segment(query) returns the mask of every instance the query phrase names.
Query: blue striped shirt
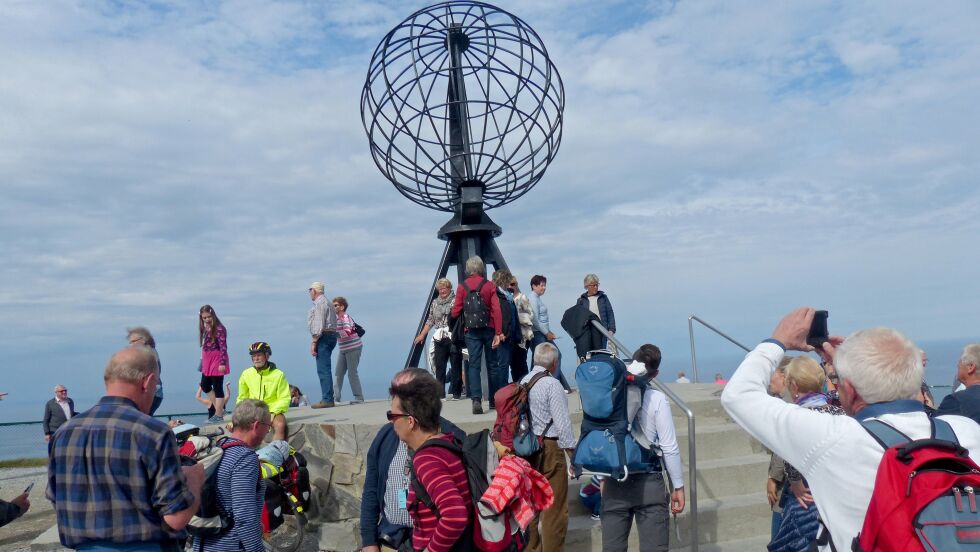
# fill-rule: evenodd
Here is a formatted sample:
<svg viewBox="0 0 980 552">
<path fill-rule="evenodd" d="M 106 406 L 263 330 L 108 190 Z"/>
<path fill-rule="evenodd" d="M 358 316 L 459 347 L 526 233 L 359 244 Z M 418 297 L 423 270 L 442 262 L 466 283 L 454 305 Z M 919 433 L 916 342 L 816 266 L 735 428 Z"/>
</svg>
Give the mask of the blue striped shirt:
<svg viewBox="0 0 980 552">
<path fill-rule="evenodd" d="M 90 541 L 109 541 L 115 543 L 158 542 L 183 537 L 184 531 L 172 531 L 163 520 L 163 516 L 186 510 L 195 500 L 181 469 L 175 437 L 166 423 L 143 414 L 130 399 L 117 396 L 104 396 L 91 409 L 72 418 L 56 432 L 49 443 L 48 487 L 45 496 L 54 503 L 61 543 L 70 549 Z"/>
<path fill-rule="evenodd" d="M 266 484 L 265 480 L 259 477 L 259 461 L 256 452 L 247 446 L 235 446 L 225 450 L 218 467 L 216 484 L 219 503 L 224 512 L 229 512 L 234 522 L 233 527 L 227 532 L 219 536 L 203 538 L 203 547 L 197 536 L 194 540 L 193 551 L 199 550 L 221 552 L 263 552 L 261 516 Z"/>
</svg>

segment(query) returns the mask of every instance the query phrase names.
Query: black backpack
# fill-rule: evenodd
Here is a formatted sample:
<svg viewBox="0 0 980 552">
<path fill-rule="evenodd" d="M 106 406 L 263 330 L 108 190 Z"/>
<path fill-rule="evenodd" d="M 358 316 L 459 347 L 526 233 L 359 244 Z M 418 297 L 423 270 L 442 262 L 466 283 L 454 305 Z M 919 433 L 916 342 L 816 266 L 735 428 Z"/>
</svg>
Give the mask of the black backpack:
<svg viewBox="0 0 980 552">
<path fill-rule="evenodd" d="M 484 277 L 476 290 L 471 290 L 464 279 L 462 284 L 467 293 L 464 299 L 463 311 L 465 327 L 468 329 L 480 329 L 490 327 L 490 316 L 488 306 L 479 293 L 488 282 Z"/>
</svg>

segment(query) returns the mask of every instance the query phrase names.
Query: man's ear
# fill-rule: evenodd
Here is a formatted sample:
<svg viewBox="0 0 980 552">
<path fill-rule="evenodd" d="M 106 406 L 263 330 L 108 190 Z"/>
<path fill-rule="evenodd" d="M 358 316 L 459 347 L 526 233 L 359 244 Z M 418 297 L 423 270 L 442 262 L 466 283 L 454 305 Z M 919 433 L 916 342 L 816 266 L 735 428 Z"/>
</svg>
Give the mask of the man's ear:
<svg viewBox="0 0 980 552">
<path fill-rule="evenodd" d="M 971 364 L 967 364 L 968 375 L 973 376 L 976 374 L 977 370 L 977 365 L 973 363 L 969 363 Z"/>
<path fill-rule="evenodd" d="M 157 378 L 157 373 L 149 373 L 143 380 L 141 386 L 143 391 L 147 391 L 149 389 L 153 389 L 155 393 Z"/>
</svg>

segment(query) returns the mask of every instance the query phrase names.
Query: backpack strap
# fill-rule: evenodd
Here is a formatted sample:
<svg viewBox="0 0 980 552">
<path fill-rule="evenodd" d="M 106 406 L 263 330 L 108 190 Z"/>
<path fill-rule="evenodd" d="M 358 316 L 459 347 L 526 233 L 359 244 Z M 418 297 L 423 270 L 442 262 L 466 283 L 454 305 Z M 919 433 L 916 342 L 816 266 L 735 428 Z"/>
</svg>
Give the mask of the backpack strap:
<svg viewBox="0 0 980 552">
<path fill-rule="evenodd" d="M 437 506 L 418 478 L 414 466 L 414 462 L 410 462 L 410 483 L 415 493 L 417 499 L 428 507 L 433 512 L 437 519 L 441 517 Z M 450 443 L 442 439 L 430 439 L 422 444 L 414 453 L 417 454 L 424 449 L 430 447 L 437 447 L 449 450 L 459 457 L 464 464 L 464 470 L 466 461 L 462 449 L 454 443 Z"/>
<path fill-rule="evenodd" d="M 879 444 L 885 449 L 911 442 L 911 439 L 903 433 L 883 421 L 876 419 L 869 419 L 867 420 L 861 420 L 860 423 Z"/>
<path fill-rule="evenodd" d="M 932 438 L 942 440 L 949 441 L 959 445 L 958 439 L 948 422 L 937 418 L 929 417 L 932 426 L 931 430 Z"/>
</svg>

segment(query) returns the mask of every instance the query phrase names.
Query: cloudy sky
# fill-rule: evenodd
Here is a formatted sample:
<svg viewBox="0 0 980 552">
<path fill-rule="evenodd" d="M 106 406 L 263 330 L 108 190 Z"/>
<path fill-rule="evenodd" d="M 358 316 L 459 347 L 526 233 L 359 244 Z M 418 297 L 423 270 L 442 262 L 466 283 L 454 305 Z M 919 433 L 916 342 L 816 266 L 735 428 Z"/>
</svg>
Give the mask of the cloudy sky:
<svg viewBox="0 0 980 552">
<path fill-rule="evenodd" d="M 84 405 L 98 397 L 105 360 L 124 343 L 125 327 L 144 324 L 157 335 L 168 397 L 162 412 L 191 408 L 197 375 L 197 310 L 209 302 L 228 328 L 234 375 L 248 366 L 247 343 L 267 339 L 290 379 L 315 396 L 317 385 L 305 328 L 309 282 L 323 279 L 329 295 L 344 295 L 367 332 L 361 370 L 370 396 L 379 397 L 388 376 L 402 365 L 444 244 L 435 235 L 448 216 L 414 205 L 395 191 L 371 160 L 358 105 L 371 53 L 387 31 L 425 2 L 45 2 L 5 1 L 0 26 L 0 255 L 0 339 L 6 362 L 0 420 L 37 419 L 54 383 L 65 383 Z M 562 148 L 540 183 L 520 200 L 490 213 L 505 230 L 498 243 L 524 288 L 534 273 L 549 275 L 548 305 L 558 315 L 581 292 L 584 273 L 597 272 L 616 310 L 620 336 L 630 345 L 653 341 L 664 348 L 668 373 L 688 366 L 687 316 L 694 313 L 749 344 L 766 337 L 782 314 L 801 303 L 829 309 L 834 334 L 879 324 L 898 327 L 920 342 L 977 338 L 977 326 L 980 142 L 980 5 L 970 0 L 923 4 L 913 2 L 499 1 L 539 32 L 564 80 L 566 103 Z M 732 347 L 701 332 L 699 355 L 732 355 Z M 36 405 L 37 415 L 19 415 L 18 405 Z"/>
</svg>

